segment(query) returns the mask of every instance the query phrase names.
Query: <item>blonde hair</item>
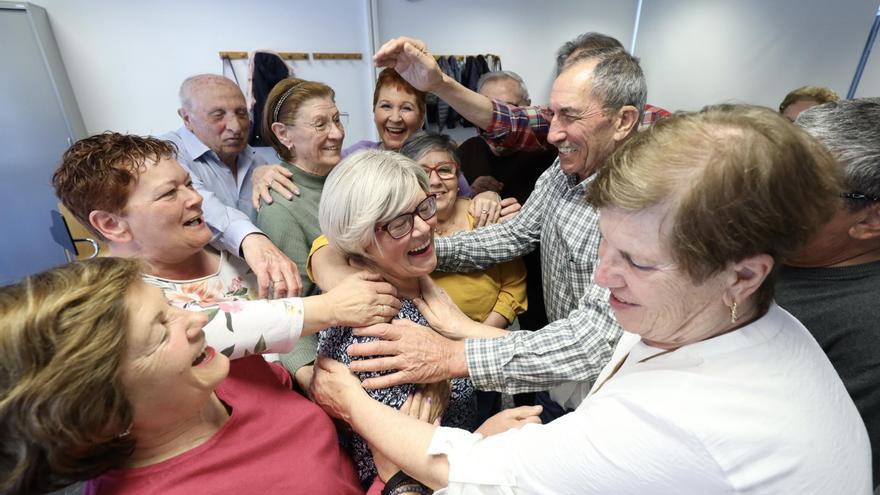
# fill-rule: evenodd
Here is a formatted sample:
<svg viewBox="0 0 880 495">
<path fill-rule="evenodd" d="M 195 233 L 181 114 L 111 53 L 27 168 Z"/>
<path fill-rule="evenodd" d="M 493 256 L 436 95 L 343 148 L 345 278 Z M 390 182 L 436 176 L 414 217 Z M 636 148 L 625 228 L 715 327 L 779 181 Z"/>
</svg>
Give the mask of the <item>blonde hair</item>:
<svg viewBox="0 0 880 495">
<path fill-rule="evenodd" d="M 612 155 L 591 184 L 588 197 L 595 208 L 612 207 L 633 211 L 668 203 L 671 229 L 665 243 L 680 267 L 698 284 L 730 264 L 757 254 L 770 254 L 776 263 L 802 246 L 835 210 L 841 190 L 841 172 L 829 153 L 809 135 L 769 109 L 745 106 L 724 105 L 708 108 L 698 113 L 682 113 L 663 120 L 646 132 L 639 133 Z M 754 297 L 761 315 L 772 301 L 774 278 L 771 273 Z"/>
<path fill-rule="evenodd" d="M 319 219 L 320 227 L 330 243 L 350 257 L 363 257 L 368 246 L 376 242 L 375 225 L 389 221 L 404 212 L 406 208 L 417 199 L 422 199 L 419 192 L 426 193 L 429 189 L 428 178 L 423 168 L 412 160 L 396 152 L 375 150 L 366 150 L 351 155 L 338 164 L 327 177 L 322 193 L 319 209 Z"/>
<path fill-rule="evenodd" d="M 787 107 L 799 101 L 806 100 L 813 100 L 820 104 L 839 101 L 840 99 L 837 93 L 830 88 L 814 86 L 804 86 L 791 91 L 787 94 L 779 106 L 779 113 L 783 113 Z"/>
<path fill-rule="evenodd" d="M 0 493 L 50 491 L 75 481 L 90 479 L 117 465 L 131 453 L 135 444 L 131 436 L 121 435 L 132 422 L 132 411 L 119 378 L 119 372 L 127 343 L 126 329 L 130 326 L 126 295 L 141 278 L 141 266 L 135 259 L 99 258 L 62 267 L 29 277 L 18 284 L 0 288 L 0 426 L 3 443 L 0 451 Z"/>
</svg>

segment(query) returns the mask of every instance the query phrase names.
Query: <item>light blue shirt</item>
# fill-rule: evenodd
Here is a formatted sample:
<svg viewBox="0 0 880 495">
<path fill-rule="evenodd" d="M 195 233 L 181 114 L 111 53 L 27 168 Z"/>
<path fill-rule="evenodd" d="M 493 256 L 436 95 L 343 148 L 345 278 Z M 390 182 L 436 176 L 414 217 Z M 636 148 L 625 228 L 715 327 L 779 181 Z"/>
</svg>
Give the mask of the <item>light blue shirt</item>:
<svg viewBox="0 0 880 495">
<path fill-rule="evenodd" d="M 256 213 L 251 202 L 253 168 L 268 163 L 249 145 L 238 155 L 237 166 L 237 176 L 233 176 L 229 167 L 221 161 L 218 155 L 202 142 L 190 131 L 185 127 L 175 130 L 160 137 L 173 142 L 178 146 L 178 161 L 191 175 L 194 187 L 203 197 L 202 209 L 205 219 L 213 234 L 211 243 L 216 247 L 239 255 L 241 242 L 248 234 L 261 232 L 254 224 Z"/>
</svg>

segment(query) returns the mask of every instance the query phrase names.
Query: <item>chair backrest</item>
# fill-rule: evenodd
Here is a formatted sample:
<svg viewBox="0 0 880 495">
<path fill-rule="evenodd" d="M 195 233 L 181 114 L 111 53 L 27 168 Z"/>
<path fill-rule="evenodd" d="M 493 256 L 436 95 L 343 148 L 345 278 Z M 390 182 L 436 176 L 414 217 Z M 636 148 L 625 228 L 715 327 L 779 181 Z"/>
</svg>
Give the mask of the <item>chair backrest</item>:
<svg viewBox="0 0 880 495">
<path fill-rule="evenodd" d="M 98 256 L 100 249 L 99 243 L 94 239 L 86 237 L 74 238 L 63 214 L 56 210 L 51 210 L 52 222 L 50 230 L 53 240 L 65 250 L 69 262 L 75 259 L 90 259 Z M 90 246 L 90 250 L 85 252 L 80 252 L 76 245 L 78 243 L 88 243 Z"/>
</svg>

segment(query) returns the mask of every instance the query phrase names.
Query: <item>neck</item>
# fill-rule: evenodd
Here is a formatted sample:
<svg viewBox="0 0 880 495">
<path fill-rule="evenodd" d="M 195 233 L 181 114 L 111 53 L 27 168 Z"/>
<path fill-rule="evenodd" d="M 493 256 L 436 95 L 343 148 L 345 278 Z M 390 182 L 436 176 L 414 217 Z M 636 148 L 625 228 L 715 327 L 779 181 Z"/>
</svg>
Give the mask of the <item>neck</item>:
<svg viewBox="0 0 880 495">
<path fill-rule="evenodd" d="M 663 342 L 653 341 L 648 338 L 642 338 L 642 341 L 647 345 L 668 351 L 673 351 L 685 346 L 717 337 L 734 331 L 749 325 L 760 317 L 754 304 L 749 301 L 740 304 L 737 309 L 738 317 L 736 323 L 731 323 L 729 319 L 717 324 L 709 332 L 701 332 L 688 335 L 680 335 L 671 342 Z"/>
<path fill-rule="evenodd" d="M 334 166 L 326 166 L 316 165 L 299 162 L 296 162 L 292 164 L 298 168 L 308 173 L 320 176 L 327 176 L 332 170 Z"/>
<path fill-rule="evenodd" d="M 176 421 L 172 424 L 140 427 L 135 425 L 130 432 L 136 440 L 135 450 L 125 463 L 127 468 L 146 466 L 158 463 L 174 457 L 197 447 L 205 442 L 221 428 L 229 418 L 229 413 L 226 408 L 216 395 L 212 393 L 208 402 L 198 414 L 180 421 Z"/>
<path fill-rule="evenodd" d="M 144 255 L 136 249 L 128 249 L 122 246 L 110 244 L 110 256 L 129 258 L 140 258 L 144 263 L 144 274 L 152 276 L 172 280 L 189 280 L 204 277 L 215 272 L 218 268 L 219 258 L 206 249 L 200 249 L 194 253 L 184 258 L 171 260 L 165 259 L 155 259 Z"/>
<path fill-rule="evenodd" d="M 845 249 L 837 253 L 830 257 L 823 259 L 812 260 L 805 258 L 800 259 L 796 258 L 787 261 L 786 264 L 796 267 L 805 268 L 835 268 L 859 265 L 873 262 L 880 261 L 880 245 L 868 247 L 861 246 L 851 249 Z"/>
<path fill-rule="evenodd" d="M 230 169 L 234 177 L 237 175 L 237 164 L 238 154 L 228 155 L 230 154 L 226 154 L 220 155 L 219 153 L 218 156 L 223 163 Z"/>
</svg>

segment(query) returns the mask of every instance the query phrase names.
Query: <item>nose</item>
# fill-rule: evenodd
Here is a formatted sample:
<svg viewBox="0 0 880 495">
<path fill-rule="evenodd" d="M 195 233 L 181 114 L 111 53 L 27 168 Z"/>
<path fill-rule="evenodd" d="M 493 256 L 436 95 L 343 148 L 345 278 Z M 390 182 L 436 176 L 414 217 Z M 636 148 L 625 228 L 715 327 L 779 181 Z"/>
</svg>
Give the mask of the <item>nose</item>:
<svg viewBox="0 0 880 495">
<path fill-rule="evenodd" d="M 422 219 L 419 215 L 414 215 L 413 236 L 419 236 L 419 237 L 431 235 L 431 231 L 435 223 L 436 215 L 433 217 L 427 220 Z"/>
<path fill-rule="evenodd" d="M 441 185 L 442 181 L 439 176 L 439 174 L 436 169 L 429 169 L 425 168 L 426 172 L 428 173 L 429 181 L 429 185 Z"/>
<path fill-rule="evenodd" d="M 402 121 L 402 114 L 400 110 L 398 109 L 393 109 L 391 113 L 390 120 L 397 122 Z"/>
<path fill-rule="evenodd" d="M 338 123 L 331 121 L 330 126 L 329 137 L 332 139 L 337 139 L 341 140 L 344 139 L 344 126 L 341 121 Z"/>
<path fill-rule="evenodd" d="M 197 207 L 201 207 L 203 201 L 203 197 L 194 189 L 187 188 L 188 196 L 187 194 L 185 205 L 190 208 Z"/>
<path fill-rule="evenodd" d="M 560 122 L 557 116 L 554 115 L 551 120 L 549 129 L 548 134 L 548 141 L 552 144 L 556 144 L 565 141 L 567 136 L 563 126 Z"/>
<path fill-rule="evenodd" d="M 234 113 L 228 113 L 225 120 L 225 124 L 226 130 L 232 131 L 234 133 L 238 133 L 247 128 L 248 124 L 244 122 L 239 116 Z"/>
<path fill-rule="evenodd" d="M 614 258 L 609 253 L 604 240 L 600 241 L 598 253 L 598 261 L 594 276 L 596 284 L 602 287 L 609 288 L 613 287 L 617 282 L 617 278 L 615 274 L 616 268 L 615 270 L 616 263 Z"/>
<path fill-rule="evenodd" d="M 208 316 L 200 312 L 181 310 L 188 313 L 187 318 L 186 333 L 188 340 L 195 340 L 201 337 L 204 328 L 208 322 Z"/>
</svg>

